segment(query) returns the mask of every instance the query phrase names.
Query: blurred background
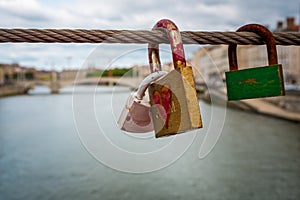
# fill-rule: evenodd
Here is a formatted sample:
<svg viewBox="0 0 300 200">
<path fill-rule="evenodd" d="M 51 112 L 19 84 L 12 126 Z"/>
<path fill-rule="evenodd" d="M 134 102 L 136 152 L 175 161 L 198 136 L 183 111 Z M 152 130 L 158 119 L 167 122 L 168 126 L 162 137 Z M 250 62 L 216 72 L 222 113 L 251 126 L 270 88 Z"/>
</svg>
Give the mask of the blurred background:
<svg viewBox="0 0 300 200">
<path fill-rule="evenodd" d="M 147 45 L 119 44 L 53 44 L 1 43 L 0 48 L 0 199 L 175 199 L 300 199 L 300 123 L 300 46 L 277 46 L 279 61 L 283 67 L 286 96 L 227 102 L 225 79 L 225 72 L 229 70 L 226 45 L 184 45 L 186 58 L 193 67 L 199 100 L 199 104 L 204 128 L 167 138 L 155 139 L 153 132 L 137 137 L 119 130 L 116 122 L 128 96 L 149 73 Z M 72 1 L 0 0 L 0 28 L 46 28 L 136 30 L 150 30 L 157 21 L 163 18 L 168 18 L 175 22 L 181 31 L 234 31 L 241 26 L 248 23 L 258 23 L 267 27 L 273 32 L 300 32 L 300 2 L 292 0 L 282 1 L 266 1 L 209 0 L 176 2 L 168 1 L 125 1 L 113 0 L 109 2 L 89 0 L 85 1 Z M 266 50 L 264 46 L 248 46 L 238 46 L 238 61 L 241 69 L 267 65 Z M 169 45 L 161 45 L 161 59 L 164 71 L 171 71 L 173 67 Z M 106 139 L 119 148 L 129 153 L 145 155 L 140 158 L 129 159 L 112 151 L 103 143 Z M 174 145 L 170 150 L 160 151 L 170 145 Z M 148 158 L 149 153 L 156 156 Z"/>
</svg>

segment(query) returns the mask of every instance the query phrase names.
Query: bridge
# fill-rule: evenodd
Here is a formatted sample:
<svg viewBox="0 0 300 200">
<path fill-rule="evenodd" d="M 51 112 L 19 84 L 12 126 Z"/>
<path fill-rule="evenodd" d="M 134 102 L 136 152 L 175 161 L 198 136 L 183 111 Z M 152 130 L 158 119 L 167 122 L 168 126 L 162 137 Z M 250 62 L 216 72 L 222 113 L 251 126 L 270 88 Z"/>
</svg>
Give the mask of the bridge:
<svg viewBox="0 0 300 200">
<path fill-rule="evenodd" d="M 89 78 L 73 79 L 61 80 L 57 80 L 56 78 L 53 80 L 49 80 L 47 81 L 39 80 L 21 81 L 17 84 L 19 85 L 23 88 L 23 92 L 26 93 L 31 89 L 33 89 L 35 85 L 41 85 L 49 87 L 51 89 L 51 93 L 58 93 L 61 88 L 74 85 L 105 85 L 110 86 L 117 85 L 129 87 L 135 89 L 137 88 L 139 84 L 142 80 L 142 77 L 93 77 Z"/>
</svg>

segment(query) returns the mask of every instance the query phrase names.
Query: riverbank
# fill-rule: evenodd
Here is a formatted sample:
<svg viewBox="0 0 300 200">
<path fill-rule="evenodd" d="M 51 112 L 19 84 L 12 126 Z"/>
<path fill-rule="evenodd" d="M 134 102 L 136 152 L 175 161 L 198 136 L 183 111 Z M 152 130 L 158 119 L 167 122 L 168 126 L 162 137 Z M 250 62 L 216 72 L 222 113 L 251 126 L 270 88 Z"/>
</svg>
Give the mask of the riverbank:
<svg viewBox="0 0 300 200">
<path fill-rule="evenodd" d="M 14 84 L 12 85 L 10 85 L 0 86 L 0 97 L 14 96 L 17 95 L 26 94 L 28 90 L 29 89 L 25 89 L 23 86 Z"/>
<path fill-rule="evenodd" d="M 252 99 L 237 101 L 227 101 L 226 87 L 217 88 L 206 90 L 200 98 L 207 102 L 210 102 L 212 97 L 216 103 L 223 104 L 227 104 L 227 106 L 231 108 L 243 110 L 248 112 L 252 112 L 260 114 L 278 118 L 295 122 L 300 122 L 300 93 L 293 91 L 287 91 L 285 96 L 274 97 L 264 98 Z"/>
</svg>

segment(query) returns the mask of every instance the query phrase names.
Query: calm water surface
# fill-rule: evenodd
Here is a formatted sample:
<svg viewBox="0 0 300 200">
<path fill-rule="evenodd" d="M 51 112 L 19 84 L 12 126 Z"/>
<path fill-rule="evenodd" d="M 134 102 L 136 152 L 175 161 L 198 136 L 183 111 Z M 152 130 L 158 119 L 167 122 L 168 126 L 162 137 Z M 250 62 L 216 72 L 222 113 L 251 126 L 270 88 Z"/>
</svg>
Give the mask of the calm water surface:
<svg viewBox="0 0 300 200">
<path fill-rule="evenodd" d="M 234 199 L 300 199 L 300 125 L 298 124 L 234 110 L 227 109 L 224 127 L 219 141 L 211 153 L 203 159 L 198 159 L 199 145 L 203 140 L 203 135 L 201 131 L 191 146 L 179 160 L 164 169 L 150 173 L 142 174 L 133 174 L 116 171 L 100 163 L 89 154 L 80 141 L 73 118 L 72 97 L 71 89 L 62 90 L 62 93 L 55 95 L 48 95 L 49 91 L 42 89 L 31 92 L 31 95 L 2 98 L 0 100 L 0 199 L 106 199 Z M 130 91 L 125 88 L 108 88 L 102 87 L 96 93 L 98 116 L 99 120 L 109 120 L 105 113 L 108 107 L 121 108 Z M 210 119 L 210 105 L 200 101 L 202 117 L 205 126 Z M 101 103 L 101 99 L 111 99 L 111 90 L 114 90 L 112 105 Z M 116 121 L 110 120 L 105 128 L 111 127 L 112 132 L 117 133 L 113 127 Z M 225 108 L 219 107 L 219 113 L 223 112 Z M 86 94 L 83 87 L 81 96 Z M 116 133 L 115 139 L 121 138 Z M 130 137 L 125 143 L 130 144 Z M 216 115 L 213 120 L 218 120 Z M 151 138 L 145 142 L 151 142 Z M 82 112 L 86 109 L 82 107 Z"/>
</svg>

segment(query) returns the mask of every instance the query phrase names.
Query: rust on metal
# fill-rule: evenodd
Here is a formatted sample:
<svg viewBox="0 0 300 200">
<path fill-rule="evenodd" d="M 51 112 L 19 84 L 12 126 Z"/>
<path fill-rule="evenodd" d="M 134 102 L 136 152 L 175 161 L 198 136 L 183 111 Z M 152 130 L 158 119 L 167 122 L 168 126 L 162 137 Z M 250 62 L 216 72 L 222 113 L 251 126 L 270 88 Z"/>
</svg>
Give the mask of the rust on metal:
<svg viewBox="0 0 300 200">
<path fill-rule="evenodd" d="M 181 66 L 185 66 L 186 64 L 186 60 L 185 58 L 183 45 L 180 33 L 178 27 L 170 20 L 166 19 L 162 19 L 154 26 L 152 30 L 160 30 L 166 33 L 170 42 L 173 60 L 175 70 L 176 69 L 180 69 Z M 150 71 L 152 72 L 161 70 L 161 65 L 159 57 L 159 45 L 158 43 L 154 44 L 149 42 L 148 47 L 148 55 L 150 66 Z"/>
<path fill-rule="evenodd" d="M 265 27 L 261 25 L 257 24 L 250 24 L 243 26 L 236 31 L 239 32 L 252 32 L 258 34 L 266 43 L 268 55 L 268 59 L 269 65 L 274 65 L 278 63 L 276 46 L 275 39 L 270 31 Z M 228 55 L 230 71 L 233 71 L 238 70 L 237 58 L 237 54 L 236 49 L 237 45 L 235 44 L 231 44 L 228 48 Z"/>
<path fill-rule="evenodd" d="M 245 83 L 257 83 L 257 80 L 253 78 L 252 79 L 248 79 L 242 82 Z"/>
</svg>

